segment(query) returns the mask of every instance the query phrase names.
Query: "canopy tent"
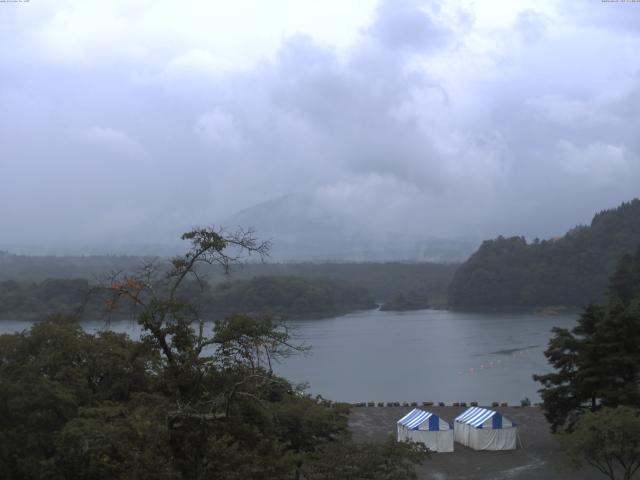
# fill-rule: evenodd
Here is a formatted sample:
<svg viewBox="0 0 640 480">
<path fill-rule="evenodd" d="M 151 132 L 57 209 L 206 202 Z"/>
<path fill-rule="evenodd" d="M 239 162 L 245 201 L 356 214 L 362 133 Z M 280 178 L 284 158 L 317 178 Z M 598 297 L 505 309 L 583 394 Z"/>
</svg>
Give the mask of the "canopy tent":
<svg viewBox="0 0 640 480">
<path fill-rule="evenodd" d="M 423 443 L 430 450 L 436 452 L 453 452 L 453 429 L 449 423 L 441 419 L 435 414 L 416 408 L 403 417 L 397 422 L 398 434 L 398 441 L 405 441 L 410 440 L 416 442 Z"/>
<path fill-rule="evenodd" d="M 517 448 L 517 429 L 516 425 L 504 417 L 501 413 L 483 408 L 479 407 L 471 407 L 455 418 L 454 427 L 454 433 L 455 441 L 476 450 L 512 450 Z"/>
</svg>

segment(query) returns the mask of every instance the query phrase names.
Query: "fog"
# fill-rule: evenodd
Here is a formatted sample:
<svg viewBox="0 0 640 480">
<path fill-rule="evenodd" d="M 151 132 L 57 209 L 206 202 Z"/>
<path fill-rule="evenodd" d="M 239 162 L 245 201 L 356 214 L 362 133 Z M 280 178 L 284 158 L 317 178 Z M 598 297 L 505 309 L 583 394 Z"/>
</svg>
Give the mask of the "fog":
<svg viewBox="0 0 640 480">
<path fill-rule="evenodd" d="M 444 1 L 388 0 L 361 2 L 238 1 L 224 2 L 122 0 L 99 2 L 61 0 L 54 2 L 0 3 L 0 26 L 5 44 L 0 51 L 0 249 L 35 253 L 132 253 L 172 251 L 181 232 L 195 225 L 255 226 L 258 235 L 274 240 L 276 258 L 419 259 L 455 259 L 465 255 L 483 238 L 515 234 L 544 238 L 558 235 L 592 217 L 593 213 L 640 195 L 640 3 L 589 1 Z M 443 245 L 457 245 L 456 253 L 447 253 Z"/>
</svg>

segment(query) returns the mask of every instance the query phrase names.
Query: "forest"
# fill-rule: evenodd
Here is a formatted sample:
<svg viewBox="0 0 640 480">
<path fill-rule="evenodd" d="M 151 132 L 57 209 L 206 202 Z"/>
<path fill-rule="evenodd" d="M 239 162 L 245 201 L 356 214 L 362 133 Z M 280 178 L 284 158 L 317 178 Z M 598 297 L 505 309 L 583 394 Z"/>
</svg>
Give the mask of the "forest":
<svg viewBox="0 0 640 480">
<path fill-rule="evenodd" d="M 478 309 L 511 307 L 580 306 L 603 300 L 607 290 L 609 277 L 614 271 L 618 261 L 626 254 L 633 253 L 640 243 L 640 200 L 635 199 L 614 209 L 602 211 L 594 216 L 590 225 L 575 227 L 560 238 L 527 242 L 524 237 L 497 238 L 483 242 L 479 249 L 457 270 L 449 287 L 449 305 L 457 309 Z"/>
<path fill-rule="evenodd" d="M 425 308 L 483 309 L 506 308 L 536 308 L 552 306 L 578 307 L 593 302 L 602 301 L 607 289 L 607 282 L 619 258 L 633 251 L 640 242 L 640 200 L 636 199 L 596 214 L 590 225 L 572 228 L 563 237 L 528 242 L 524 237 L 501 237 L 483 242 L 479 249 L 463 264 L 411 263 L 300 263 L 284 264 L 253 261 L 240 265 L 228 275 L 207 265 L 202 268 L 202 278 L 206 279 L 205 294 L 201 299 L 201 308 L 214 319 L 238 311 L 256 314 L 273 314 L 283 318 L 327 317 L 362 309 L 374 308 L 376 303 L 383 304 L 383 310 L 409 310 Z M 86 293 L 102 278 L 114 271 L 135 271 L 148 263 L 162 263 L 161 259 L 119 256 L 57 257 L 50 256 L 34 257 L 0 252 L 0 319 L 41 318 L 53 312 L 75 313 Z M 185 282 L 180 291 L 188 298 L 196 287 Z M 87 314 L 97 314 L 101 310 L 90 303 L 84 307 Z"/>
<path fill-rule="evenodd" d="M 602 303 L 585 305 L 573 329 L 554 327 L 545 355 L 554 370 L 550 372 L 532 377 L 541 385 L 542 408 L 551 428 L 557 435 L 567 466 L 573 468 L 592 467 L 611 480 L 621 479 L 630 480 L 640 468 L 640 351 L 638 347 L 640 343 L 640 248 L 635 253 L 622 256 L 609 282 L 609 288 Z"/>
<path fill-rule="evenodd" d="M 316 318 L 332 316 L 359 310 L 376 308 L 373 298 L 365 288 L 341 280 L 313 279 L 286 276 L 276 277 L 261 276 L 246 280 L 221 283 L 207 291 L 203 300 L 205 305 L 210 305 L 204 311 L 214 318 L 220 318 L 233 313 L 244 313 L 258 315 L 270 315 L 279 318 Z"/>
<path fill-rule="evenodd" d="M 322 318 L 358 310 L 375 308 L 377 303 L 402 302 L 404 309 L 424 308 L 429 305 L 443 308 L 446 304 L 446 288 L 457 268 L 457 264 L 413 263 L 316 263 L 281 264 L 253 262 L 238 265 L 228 275 L 207 265 L 202 267 L 201 278 L 205 283 L 198 285 L 192 280 L 181 285 L 181 293 L 185 299 L 194 300 L 198 296 L 198 305 L 212 320 L 231 312 L 242 312 L 262 315 L 269 314 L 284 318 Z M 162 265 L 162 259 L 141 257 L 109 256 L 67 257 L 15 255 L 0 251 L 0 319 L 42 319 L 53 313 L 76 314 L 82 305 L 85 318 L 105 316 L 98 296 L 87 295 L 95 285 L 115 271 L 136 272 L 151 262 Z M 401 299 L 407 295 L 414 300 L 408 304 Z"/>
<path fill-rule="evenodd" d="M 320 279 L 306 279 L 298 277 L 268 277 L 264 276 L 243 280 L 230 281 L 214 285 L 185 280 L 178 293 L 181 300 L 191 302 L 210 320 L 219 319 L 233 313 L 244 313 L 263 316 L 267 315 L 282 319 L 321 318 L 362 310 L 376 308 L 376 303 L 366 289 L 344 281 Z M 29 283 L 10 281 L 0 281 L 0 319 L 18 319 L 35 320 L 42 319 L 53 313 L 82 314 L 84 318 L 98 318 L 104 316 L 104 297 L 85 279 L 49 279 L 41 282 Z M 129 313 L 125 308 L 111 312 L 112 316 L 125 316 Z"/>
<path fill-rule="evenodd" d="M 251 261 L 239 265 L 228 274 L 212 268 L 203 267 L 203 274 L 211 285 L 236 280 L 245 280 L 260 276 L 275 277 L 284 276 L 310 279 L 337 280 L 344 281 L 366 288 L 378 303 L 386 302 L 398 294 L 412 290 L 418 290 L 428 295 L 432 303 L 441 306 L 446 306 L 447 288 L 459 264 L 453 263 L 412 263 L 408 262 L 356 263 L 318 262 L 294 263 L 270 263 L 268 256 L 264 262 Z M 154 258 L 147 257 L 100 255 L 88 256 L 38 256 L 18 255 L 0 251 L 0 281 L 7 280 L 31 283 L 41 282 L 48 279 L 86 279 L 93 283 L 98 279 L 113 271 L 134 271 Z"/>
<path fill-rule="evenodd" d="M 117 274 L 98 286 L 108 309 L 127 308 L 144 333 L 139 341 L 108 330 L 93 334 L 83 331 L 76 316 L 58 314 L 34 325 L 26 332 L 0 335 L 0 477 L 19 480 L 36 478 L 101 480 L 149 478 L 170 480 L 215 478 L 234 479 L 288 479 L 327 480 L 337 478 L 370 479 L 415 479 L 414 466 L 428 457 L 427 449 L 417 444 L 398 443 L 391 439 L 383 443 L 356 443 L 351 440 L 347 422 L 348 406 L 308 395 L 304 389 L 273 373 L 272 362 L 307 350 L 290 337 L 286 326 L 272 319 L 239 314 L 206 325 L 198 309 L 180 295 L 180 286 L 189 279 L 198 283 L 198 265 L 216 264 L 227 270 L 236 257 L 226 254 L 227 245 L 234 244 L 244 252 L 262 254 L 265 246 L 246 236 L 227 239 L 208 228 L 184 234 L 193 247 L 183 256 L 175 258 L 161 270 L 152 265 L 137 275 Z"/>
<path fill-rule="evenodd" d="M 411 290 L 405 293 L 400 293 L 389 301 L 384 303 L 379 309 L 383 311 L 410 311 L 430 308 L 430 304 L 427 296 L 424 292 L 413 290 Z"/>
</svg>

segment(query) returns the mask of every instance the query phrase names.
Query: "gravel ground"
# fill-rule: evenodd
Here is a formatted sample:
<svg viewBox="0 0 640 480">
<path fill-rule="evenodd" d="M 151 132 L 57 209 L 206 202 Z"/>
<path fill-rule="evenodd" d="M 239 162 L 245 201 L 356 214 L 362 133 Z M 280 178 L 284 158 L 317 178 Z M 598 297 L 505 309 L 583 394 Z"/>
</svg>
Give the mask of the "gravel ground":
<svg viewBox="0 0 640 480">
<path fill-rule="evenodd" d="M 603 480 L 603 475 L 589 468 L 578 472 L 561 469 L 561 456 L 558 450 L 558 443 L 549 432 L 549 426 L 540 409 L 536 407 L 494 407 L 518 425 L 520 438 L 524 446 L 514 451 L 474 451 L 455 442 L 453 453 L 435 453 L 422 465 L 417 468 L 418 478 L 433 480 L 458 480 L 477 479 L 488 480 L 521 479 L 532 480 L 536 479 L 551 480 L 559 479 L 576 480 Z M 390 435 L 396 436 L 396 421 L 414 407 L 352 407 L 349 423 L 355 441 L 383 441 Z M 460 407 L 424 407 L 450 422 L 466 408 Z"/>
</svg>

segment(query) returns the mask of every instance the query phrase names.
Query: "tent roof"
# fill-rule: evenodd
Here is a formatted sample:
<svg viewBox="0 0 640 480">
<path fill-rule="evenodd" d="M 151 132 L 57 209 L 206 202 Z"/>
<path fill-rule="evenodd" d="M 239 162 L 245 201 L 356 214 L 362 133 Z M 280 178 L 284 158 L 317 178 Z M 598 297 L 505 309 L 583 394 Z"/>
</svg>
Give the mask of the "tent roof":
<svg viewBox="0 0 640 480">
<path fill-rule="evenodd" d="M 439 418 L 432 413 L 415 408 L 406 415 L 400 419 L 397 423 L 411 429 L 417 428 L 431 417 L 434 416 L 437 418 Z"/>
<path fill-rule="evenodd" d="M 473 426 L 474 427 L 479 427 L 484 424 L 484 422 L 491 418 L 498 413 L 494 411 L 479 407 L 471 407 L 466 410 L 461 414 L 455 418 L 455 421 Z"/>
</svg>

